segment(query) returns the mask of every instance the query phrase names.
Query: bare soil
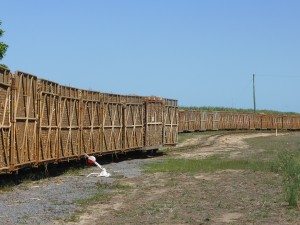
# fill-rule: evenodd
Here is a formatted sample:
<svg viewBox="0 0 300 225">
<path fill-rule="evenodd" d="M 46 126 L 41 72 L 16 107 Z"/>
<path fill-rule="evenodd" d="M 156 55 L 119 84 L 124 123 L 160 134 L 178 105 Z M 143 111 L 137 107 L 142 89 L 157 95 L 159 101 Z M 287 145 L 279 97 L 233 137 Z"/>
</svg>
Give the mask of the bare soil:
<svg viewBox="0 0 300 225">
<path fill-rule="evenodd" d="M 199 146 L 199 147 L 189 150 L 184 149 L 184 151 L 173 151 L 171 154 L 179 158 L 203 158 L 214 155 L 228 153 L 231 158 L 236 158 L 242 155 L 249 154 L 249 150 L 257 152 L 258 151 L 264 151 L 264 149 L 250 149 L 248 144 L 244 141 L 247 139 L 259 137 L 275 136 L 275 133 L 231 133 L 227 134 L 225 133 L 223 134 L 206 136 L 202 136 L 195 138 L 188 139 L 183 143 L 182 143 L 177 147 L 183 147 L 194 146 Z M 280 136 L 289 134 L 287 133 L 281 133 Z"/>
<path fill-rule="evenodd" d="M 270 173 L 257 173 L 246 171 L 224 171 L 212 174 L 197 174 L 193 176 L 185 174 L 177 175 L 160 173 L 152 175 L 147 175 L 142 178 L 134 178 L 130 179 L 134 187 L 125 193 L 117 194 L 109 201 L 103 204 L 97 204 L 88 208 L 78 221 L 69 223 L 70 224 L 227 224 L 296 224 L 299 220 L 299 213 L 289 210 L 287 206 L 283 201 L 280 185 L 280 180 L 278 176 Z"/>
</svg>

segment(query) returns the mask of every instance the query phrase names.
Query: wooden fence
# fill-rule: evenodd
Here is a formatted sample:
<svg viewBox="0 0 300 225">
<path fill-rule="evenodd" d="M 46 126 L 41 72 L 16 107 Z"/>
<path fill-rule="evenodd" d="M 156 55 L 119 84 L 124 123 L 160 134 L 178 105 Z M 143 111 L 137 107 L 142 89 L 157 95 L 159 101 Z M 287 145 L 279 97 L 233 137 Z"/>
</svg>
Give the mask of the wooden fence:
<svg viewBox="0 0 300 225">
<path fill-rule="evenodd" d="M 23 167 L 33 166 L 37 165 L 82 158 L 84 154 L 101 155 L 112 153 L 120 153 L 128 151 L 156 149 L 164 145 L 176 145 L 178 129 L 178 112 L 177 101 L 155 97 L 149 97 L 109 94 L 84 90 L 60 85 L 56 83 L 38 78 L 33 75 L 19 71 L 13 74 L 9 70 L 0 69 L 0 173 L 5 173 L 15 171 Z"/>
</svg>

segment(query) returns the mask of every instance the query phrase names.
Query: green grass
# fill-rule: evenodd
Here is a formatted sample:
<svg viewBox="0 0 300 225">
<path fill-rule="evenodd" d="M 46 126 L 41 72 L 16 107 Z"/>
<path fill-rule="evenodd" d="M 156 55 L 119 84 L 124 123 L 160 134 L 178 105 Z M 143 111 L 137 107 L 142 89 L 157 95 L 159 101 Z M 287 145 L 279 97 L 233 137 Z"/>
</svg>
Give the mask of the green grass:
<svg viewBox="0 0 300 225">
<path fill-rule="evenodd" d="M 9 184 L 5 185 L 0 185 L 0 193 L 3 192 L 11 192 L 13 189 L 13 185 L 15 184 Z"/>
<path fill-rule="evenodd" d="M 84 206 L 93 203 L 102 203 L 109 200 L 111 196 L 109 192 L 111 184 L 106 184 L 98 183 L 97 185 L 97 189 L 95 193 L 93 195 L 86 198 L 80 199 L 78 199 L 75 203 L 79 205 Z"/>
<path fill-rule="evenodd" d="M 132 188 L 132 186 L 118 182 L 116 183 L 109 184 L 105 183 L 97 183 L 97 187 L 96 192 L 92 195 L 88 197 L 79 199 L 75 201 L 75 204 L 79 205 L 81 209 L 79 209 L 73 214 L 68 218 L 63 221 L 68 222 L 78 222 L 80 216 L 84 211 L 87 206 L 95 204 L 103 204 L 109 202 L 115 193 L 116 194 L 124 193 L 127 191 Z"/>
<path fill-rule="evenodd" d="M 269 172 L 273 172 L 281 174 L 282 180 L 282 184 L 288 205 L 295 207 L 300 203 L 300 133 L 293 133 L 284 136 L 258 137 L 259 138 L 246 139 L 250 149 L 250 151 L 246 154 L 235 159 L 228 158 L 228 155 L 218 155 L 202 159 L 188 159 L 168 158 L 162 161 L 149 164 L 145 167 L 145 171 L 149 173 L 161 172 L 180 173 L 212 172 L 231 169 L 236 170 L 245 170 Z M 181 141 L 194 137 L 193 133 L 182 134 Z M 181 150 L 187 151 L 193 149 L 193 145 L 186 147 L 182 147 Z"/>
<path fill-rule="evenodd" d="M 300 161 L 292 154 L 288 152 L 283 152 L 281 153 L 280 153 L 278 158 L 279 158 L 278 164 L 279 166 L 279 170 L 283 176 L 283 185 L 284 187 L 286 200 L 288 201 L 289 205 L 294 207 L 297 206 L 300 199 Z"/>
<path fill-rule="evenodd" d="M 111 196 L 112 195 L 108 195 L 110 194 L 102 191 L 96 191 L 98 192 L 93 195 L 89 197 L 84 199 L 80 199 L 76 201 L 76 205 L 77 204 L 81 206 L 84 206 L 95 203 L 103 203 L 109 200 Z"/>
<path fill-rule="evenodd" d="M 96 193 L 95 193 L 91 196 L 87 198 L 82 199 L 78 199 L 76 202 L 76 204 L 83 206 L 93 203 L 100 203 L 107 202 L 112 196 L 112 194 L 117 192 L 120 193 L 128 190 L 132 188 L 130 185 L 119 183 L 108 184 L 102 183 L 98 183 Z"/>
<path fill-rule="evenodd" d="M 265 150 L 261 152 L 257 151 L 253 151 L 253 153 L 252 158 L 256 158 L 272 160 L 277 160 L 278 156 L 281 152 L 285 152 L 287 154 L 293 154 L 293 158 L 294 158 L 300 162 L 300 134 L 298 133 L 294 133 L 282 136 L 260 137 L 248 139 L 245 140 L 250 147 L 250 148 L 255 150 L 259 149 L 263 149 Z"/>
<path fill-rule="evenodd" d="M 264 149 L 264 151 L 259 153 L 254 154 L 250 157 L 253 159 L 255 158 L 259 158 L 262 160 L 268 160 L 273 162 L 276 166 L 275 170 L 282 175 L 282 183 L 286 199 L 290 206 L 295 207 L 299 204 L 300 198 L 300 137 L 299 133 L 294 133 L 282 136 L 263 137 L 248 139 L 246 141 L 252 149 Z"/>
<path fill-rule="evenodd" d="M 209 172 L 213 172 L 227 170 L 246 170 L 268 172 L 277 172 L 282 175 L 284 191 L 286 199 L 290 206 L 295 207 L 299 204 L 300 198 L 300 163 L 294 156 L 289 153 L 283 153 L 278 156 L 277 160 L 271 161 L 266 161 L 234 159 L 226 159 L 215 156 L 203 159 L 179 159 L 171 158 L 164 160 L 161 162 L 156 162 L 146 165 L 145 171 L 149 173 L 163 172 L 176 173 L 186 173 Z"/>
<path fill-rule="evenodd" d="M 146 165 L 145 171 L 149 173 L 162 172 L 189 173 L 204 172 L 212 172 L 231 169 L 236 170 L 241 170 L 264 171 L 274 171 L 274 165 L 272 162 L 264 161 L 255 161 L 232 159 L 227 159 L 221 158 L 217 156 L 213 156 L 208 158 L 202 159 L 179 159 L 171 158 L 164 160 L 161 162 L 156 162 Z"/>
<path fill-rule="evenodd" d="M 92 195 L 88 197 L 79 199 L 74 202 L 76 205 L 80 206 L 80 209 L 77 209 L 75 213 L 74 213 L 64 220 L 64 222 L 72 222 L 76 223 L 79 221 L 80 217 L 81 214 L 85 211 L 85 207 L 95 204 L 102 204 L 108 202 L 112 197 L 112 193 L 110 190 L 110 186 L 112 186 L 112 184 L 106 184 L 98 183 L 96 192 Z"/>
</svg>

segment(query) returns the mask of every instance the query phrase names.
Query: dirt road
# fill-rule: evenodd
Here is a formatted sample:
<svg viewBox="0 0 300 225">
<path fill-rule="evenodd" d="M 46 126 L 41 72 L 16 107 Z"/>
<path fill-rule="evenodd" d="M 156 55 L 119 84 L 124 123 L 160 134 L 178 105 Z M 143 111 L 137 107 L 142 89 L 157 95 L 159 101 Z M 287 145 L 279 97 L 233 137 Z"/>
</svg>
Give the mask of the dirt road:
<svg viewBox="0 0 300 225">
<path fill-rule="evenodd" d="M 172 154 L 173 155 L 180 158 L 203 158 L 214 155 L 228 153 L 231 158 L 236 158 L 242 156 L 240 155 L 245 155 L 249 154 L 249 151 L 263 151 L 263 149 L 251 149 L 244 140 L 258 137 L 262 137 L 275 136 L 274 133 L 232 133 L 227 134 L 226 132 L 221 134 L 201 135 L 199 137 L 188 139 L 178 145 L 177 148 L 182 149 L 181 151 L 173 151 Z M 281 133 L 280 136 L 289 134 L 287 133 Z"/>
</svg>

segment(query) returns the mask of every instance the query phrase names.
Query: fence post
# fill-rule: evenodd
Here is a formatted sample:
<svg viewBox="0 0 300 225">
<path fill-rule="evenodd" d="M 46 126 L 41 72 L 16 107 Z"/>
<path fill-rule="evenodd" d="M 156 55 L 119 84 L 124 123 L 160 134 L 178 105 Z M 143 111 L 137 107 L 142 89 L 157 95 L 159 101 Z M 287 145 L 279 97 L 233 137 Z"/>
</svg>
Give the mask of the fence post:
<svg viewBox="0 0 300 225">
<path fill-rule="evenodd" d="M 37 120 L 37 124 L 36 139 L 36 165 L 38 165 L 40 157 L 40 142 L 41 124 L 40 118 L 41 110 L 41 104 L 40 106 L 41 100 L 41 83 L 39 82 L 37 82 L 37 94 L 36 92 L 37 98 L 37 104 L 36 108 L 37 112 L 36 116 Z"/>
<path fill-rule="evenodd" d="M 11 141 L 10 148 L 10 169 L 8 170 L 13 171 L 14 169 L 16 160 L 15 151 L 15 144 L 16 122 L 16 110 L 15 112 L 16 105 L 15 107 L 16 91 L 17 89 L 15 75 L 12 75 L 11 80 L 11 105 L 10 103 L 11 111 L 11 119 L 10 117 L 11 123 L 11 132 L 10 136 Z"/>
</svg>

